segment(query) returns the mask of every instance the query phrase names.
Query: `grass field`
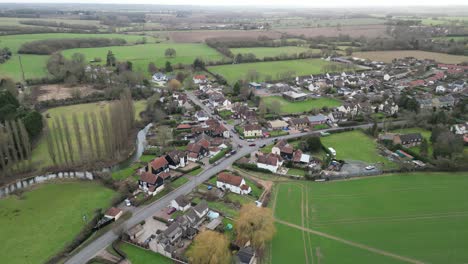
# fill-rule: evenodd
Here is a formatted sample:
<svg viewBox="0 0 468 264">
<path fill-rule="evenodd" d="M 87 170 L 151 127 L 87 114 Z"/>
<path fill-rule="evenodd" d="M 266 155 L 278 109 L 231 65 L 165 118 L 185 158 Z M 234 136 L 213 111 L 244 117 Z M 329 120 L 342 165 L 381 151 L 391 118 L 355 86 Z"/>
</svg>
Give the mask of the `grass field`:
<svg viewBox="0 0 468 264">
<path fill-rule="evenodd" d="M 279 102 L 280 108 L 281 113 L 287 114 L 307 112 L 313 109 L 320 109 L 324 107 L 336 107 L 341 105 L 341 102 L 335 99 L 329 98 L 308 99 L 308 100 L 297 102 L 291 102 L 279 96 L 269 96 L 267 97 L 262 97 L 261 99 L 265 104 L 265 105 L 269 106 L 275 101 Z"/>
<path fill-rule="evenodd" d="M 230 49 L 233 54 L 245 54 L 250 53 L 254 54 L 257 58 L 262 59 L 266 57 L 274 57 L 282 55 L 282 54 L 291 55 L 297 54 L 305 52 L 312 53 L 320 53 L 320 50 L 316 49 L 311 49 L 307 47 L 287 46 L 282 47 L 263 47 L 241 48 L 232 48 Z"/>
<path fill-rule="evenodd" d="M 48 74 L 46 66 L 49 56 L 39 55 L 30 55 L 28 54 L 24 55 L 20 55 L 16 54 L 11 57 L 8 61 L 0 65 L 0 77 L 8 77 L 13 79 L 16 81 L 23 81 L 22 69 L 24 72 L 24 80 L 37 78 L 46 77 Z M 21 64 L 19 63 L 21 58 Z M 2 47 L 1 44 L 0 42 L 0 47 Z"/>
<path fill-rule="evenodd" d="M 121 250 L 123 250 L 127 255 L 127 257 L 132 263 L 137 264 L 151 264 L 155 263 L 162 264 L 171 264 L 174 262 L 168 258 L 167 258 L 160 254 L 155 253 L 151 251 L 143 249 L 127 243 L 123 243 L 119 246 Z"/>
<path fill-rule="evenodd" d="M 259 75 L 259 79 L 255 81 L 264 81 L 268 75 L 274 80 L 280 79 L 280 75 L 289 72 L 295 72 L 294 76 L 299 76 L 323 73 L 323 66 L 333 63 L 318 59 L 307 59 L 303 60 L 298 60 L 278 61 L 270 62 L 248 63 L 229 65 L 212 66 L 207 69 L 213 72 L 222 75 L 230 84 L 240 80 L 246 79 L 246 76 L 249 70 L 256 70 Z"/>
<path fill-rule="evenodd" d="M 400 50 L 398 51 L 378 51 L 360 52 L 356 52 L 351 56 L 355 57 L 367 59 L 377 61 L 381 61 L 389 63 L 395 58 L 414 57 L 418 59 L 433 59 L 438 62 L 445 63 L 460 63 L 468 61 L 468 56 L 451 55 L 442 53 L 431 52 L 414 50 Z"/>
<path fill-rule="evenodd" d="M 43 263 L 59 251 L 76 236 L 84 225 L 82 218 L 85 214 L 89 221 L 94 215 L 94 210 L 98 208 L 105 208 L 109 205 L 114 192 L 95 183 L 89 182 L 67 182 L 41 185 L 36 187 L 32 190 L 24 193 L 22 199 L 14 196 L 4 199 L 0 199 L 0 236 L 3 240 L 0 250 L 0 255 L 3 263 L 16 264 Z"/>
<path fill-rule="evenodd" d="M 85 135 L 84 120 L 84 114 L 87 113 L 89 114 L 93 112 L 97 115 L 97 120 L 100 121 L 100 116 L 99 114 L 101 110 L 107 110 L 109 106 L 109 102 L 98 102 L 96 103 L 81 104 L 59 107 L 48 109 L 44 114 L 49 114 L 51 118 L 46 119 L 49 125 L 51 134 L 55 137 L 56 132 L 53 128 L 54 118 L 63 115 L 67 121 L 69 125 L 72 142 L 74 146 L 74 156 L 78 158 L 78 149 L 75 134 L 78 132 L 73 129 L 72 116 L 75 112 L 77 115 L 80 126 L 81 135 Z M 38 164 L 38 167 L 45 167 L 50 166 L 53 164 L 48 151 L 46 139 L 45 137 L 41 137 L 38 142 L 32 153 L 32 162 Z M 143 105 L 145 101 L 138 101 L 135 105 L 136 112 L 142 109 L 141 105 Z M 101 144 L 103 144 L 101 126 L 98 125 L 99 134 L 98 135 Z M 85 146 L 84 150 L 89 152 L 89 146 Z"/>
<path fill-rule="evenodd" d="M 386 164 L 391 163 L 387 159 L 379 155 L 377 151 L 377 144 L 374 139 L 368 136 L 360 131 L 351 131 L 349 132 L 337 133 L 326 137 L 322 137 L 321 140 L 322 144 L 326 147 L 331 147 L 335 149 L 337 154 L 336 155 L 337 159 L 362 161 L 370 163 L 375 163 L 382 162 Z"/>
<path fill-rule="evenodd" d="M 278 231 L 272 243 L 271 263 L 282 263 L 286 260 L 295 263 L 357 263 L 394 263 L 404 263 L 397 257 L 406 257 L 426 263 L 466 263 L 468 259 L 468 251 L 465 250 L 468 245 L 468 195 L 465 190 L 468 186 L 468 173 L 420 173 L 398 174 L 380 177 L 374 177 L 348 181 L 338 181 L 326 183 L 300 182 L 291 182 L 281 183 L 276 186 L 276 198 L 273 204 Z M 286 245 L 296 245 L 288 250 L 279 250 Z M 392 254 L 398 258 L 385 256 L 382 251 Z M 317 231 L 323 233 L 309 233 Z"/>
<path fill-rule="evenodd" d="M 65 56 L 70 57 L 74 53 L 83 53 L 89 61 L 99 56 L 105 64 L 105 59 L 108 51 L 111 50 L 115 55 L 118 61 L 125 61 L 127 60 L 132 62 L 134 70 L 140 69 L 144 72 L 147 72 L 148 63 L 153 62 L 159 67 L 163 67 L 168 60 L 173 64 L 192 64 L 196 58 L 201 58 L 206 61 L 220 61 L 224 56 L 215 50 L 209 47 L 205 44 L 165 44 L 147 44 L 135 46 L 118 46 L 110 47 L 88 48 L 70 49 L 63 52 Z M 173 48 L 176 50 L 176 56 L 173 58 L 167 58 L 164 54 L 166 49 Z"/>
</svg>

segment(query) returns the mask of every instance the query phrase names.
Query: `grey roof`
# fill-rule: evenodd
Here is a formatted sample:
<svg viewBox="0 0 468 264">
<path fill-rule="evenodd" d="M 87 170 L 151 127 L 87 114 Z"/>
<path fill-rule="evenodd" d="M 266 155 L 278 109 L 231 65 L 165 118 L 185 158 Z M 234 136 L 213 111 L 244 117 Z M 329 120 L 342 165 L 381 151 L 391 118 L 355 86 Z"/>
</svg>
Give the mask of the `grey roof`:
<svg viewBox="0 0 468 264">
<path fill-rule="evenodd" d="M 418 140 L 422 140 L 423 137 L 422 136 L 420 133 L 409 133 L 411 134 L 406 134 L 400 135 L 400 138 L 402 142 L 406 142 Z"/>
<path fill-rule="evenodd" d="M 196 212 L 200 214 L 204 212 L 204 211 L 208 209 L 208 205 L 206 201 L 203 200 L 193 208 Z"/>
<path fill-rule="evenodd" d="M 251 260 L 254 256 L 254 252 L 251 246 L 248 247 L 244 247 L 239 250 L 237 254 L 238 259 L 240 264 L 249 264 Z"/>
<path fill-rule="evenodd" d="M 323 115 L 324 114 L 318 114 L 320 115 L 310 116 L 308 118 L 310 122 L 312 122 L 325 121 L 329 119 L 329 118 Z"/>
<path fill-rule="evenodd" d="M 175 199 L 175 200 L 179 206 L 184 207 L 190 203 L 188 199 L 183 195 L 180 196 Z"/>
</svg>

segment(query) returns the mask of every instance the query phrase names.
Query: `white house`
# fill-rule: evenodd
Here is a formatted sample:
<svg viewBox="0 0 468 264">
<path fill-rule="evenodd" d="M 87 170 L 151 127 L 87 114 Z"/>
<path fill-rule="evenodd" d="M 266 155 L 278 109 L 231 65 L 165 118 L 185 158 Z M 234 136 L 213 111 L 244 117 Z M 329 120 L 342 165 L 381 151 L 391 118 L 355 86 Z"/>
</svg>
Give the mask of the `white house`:
<svg viewBox="0 0 468 264">
<path fill-rule="evenodd" d="M 259 156 L 257 160 L 257 167 L 260 168 L 268 170 L 274 173 L 276 173 L 281 166 L 283 162 L 281 156 L 270 153 L 271 154 L 263 155 Z"/>
<path fill-rule="evenodd" d="M 207 81 L 207 79 L 205 75 L 195 75 L 193 78 L 194 83 L 197 84 L 205 84 Z"/>
<path fill-rule="evenodd" d="M 444 93 L 446 92 L 446 88 L 444 86 L 440 85 L 439 84 L 436 88 L 436 93 Z"/>
<path fill-rule="evenodd" d="M 242 195 L 247 194 L 251 192 L 251 187 L 247 185 L 245 181 L 242 177 L 223 172 L 219 174 L 218 174 L 216 183 L 217 187 L 224 190 L 228 190 L 234 193 L 240 194 Z"/>
<path fill-rule="evenodd" d="M 157 73 L 156 73 L 152 76 L 152 80 L 155 82 L 164 82 L 168 80 L 167 76 L 163 73 L 159 72 Z"/>
<path fill-rule="evenodd" d="M 190 209 L 191 205 L 189 200 L 183 195 L 182 195 L 171 201 L 171 206 L 177 210 L 180 211 L 184 212 Z"/>
<path fill-rule="evenodd" d="M 209 117 L 204 111 L 200 111 L 196 112 L 195 116 L 197 119 L 197 121 L 202 122 L 206 121 L 210 118 Z"/>
</svg>

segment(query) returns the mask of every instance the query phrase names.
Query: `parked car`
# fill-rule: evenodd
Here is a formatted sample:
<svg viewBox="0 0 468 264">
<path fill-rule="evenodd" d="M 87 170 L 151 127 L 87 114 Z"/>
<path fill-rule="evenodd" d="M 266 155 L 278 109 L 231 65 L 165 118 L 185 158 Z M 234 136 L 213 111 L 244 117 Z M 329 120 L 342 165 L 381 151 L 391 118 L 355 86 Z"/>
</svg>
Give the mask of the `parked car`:
<svg viewBox="0 0 468 264">
<path fill-rule="evenodd" d="M 177 209 L 173 207 L 171 207 L 167 212 L 167 214 L 171 215 L 173 213 L 176 211 L 177 211 Z"/>
<path fill-rule="evenodd" d="M 375 169 L 375 166 L 368 166 L 364 168 L 367 170 L 371 170 Z"/>
<path fill-rule="evenodd" d="M 259 147 L 262 148 L 266 147 L 266 144 L 264 144 Z"/>
<path fill-rule="evenodd" d="M 129 199 L 125 199 L 124 201 L 126 206 L 129 206 L 127 207 L 131 206 L 131 203 Z"/>
<path fill-rule="evenodd" d="M 248 145 L 250 146 L 256 146 L 256 144 L 255 143 L 251 143 L 251 144 Z"/>
<path fill-rule="evenodd" d="M 237 151 L 236 150 L 232 150 L 230 153 L 230 155 L 233 155 L 237 153 Z"/>
</svg>

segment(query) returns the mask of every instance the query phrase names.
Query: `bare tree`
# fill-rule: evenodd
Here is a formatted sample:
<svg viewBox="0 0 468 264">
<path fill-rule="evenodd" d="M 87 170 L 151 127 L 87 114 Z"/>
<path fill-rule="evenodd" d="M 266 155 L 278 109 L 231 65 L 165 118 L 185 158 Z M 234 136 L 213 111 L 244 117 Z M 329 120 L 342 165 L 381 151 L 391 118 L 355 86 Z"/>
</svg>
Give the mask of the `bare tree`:
<svg viewBox="0 0 468 264">
<path fill-rule="evenodd" d="M 72 140 L 71 139 L 70 130 L 68 126 L 68 124 L 64 116 L 62 114 L 61 119 L 63 128 L 63 132 L 65 135 L 66 142 L 68 147 L 68 152 L 70 159 L 71 163 L 73 164 L 75 160 L 74 157 Z"/>
<path fill-rule="evenodd" d="M 75 136 L 78 148 L 78 152 L 80 157 L 80 160 L 83 162 L 85 160 L 84 155 L 83 145 L 82 134 L 81 134 L 79 122 L 76 113 L 73 113 L 72 116 L 73 124 L 73 128 L 75 132 Z"/>
<path fill-rule="evenodd" d="M 67 152 L 66 148 L 66 144 L 63 133 L 62 127 L 60 123 L 60 121 L 57 116 L 54 121 L 56 136 L 57 134 L 58 141 L 60 144 L 60 148 L 62 152 L 64 160 L 66 165 L 69 165 L 69 161 Z"/>
<path fill-rule="evenodd" d="M 46 139 L 48 150 L 49 155 L 55 165 L 57 165 L 57 159 L 54 144 L 54 140 L 50 131 L 48 124 L 47 124 L 43 127 L 45 127 L 44 131 L 44 135 Z"/>
<path fill-rule="evenodd" d="M 98 125 L 95 113 L 93 112 L 91 112 L 91 116 L 93 129 L 93 139 L 94 137 L 96 151 L 97 159 L 101 159 L 101 146 L 100 142 Z"/>
<path fill-rule="evenodd" d="M 89 157 L 87 157 L 87 160 L 92 160 L 94 156 L 94 153 L 91 128 L 89 122 L 89 117 L 87 111 L 84 115 L 84 124 L 87 141 L 89 148 Z"/>
</svg>

